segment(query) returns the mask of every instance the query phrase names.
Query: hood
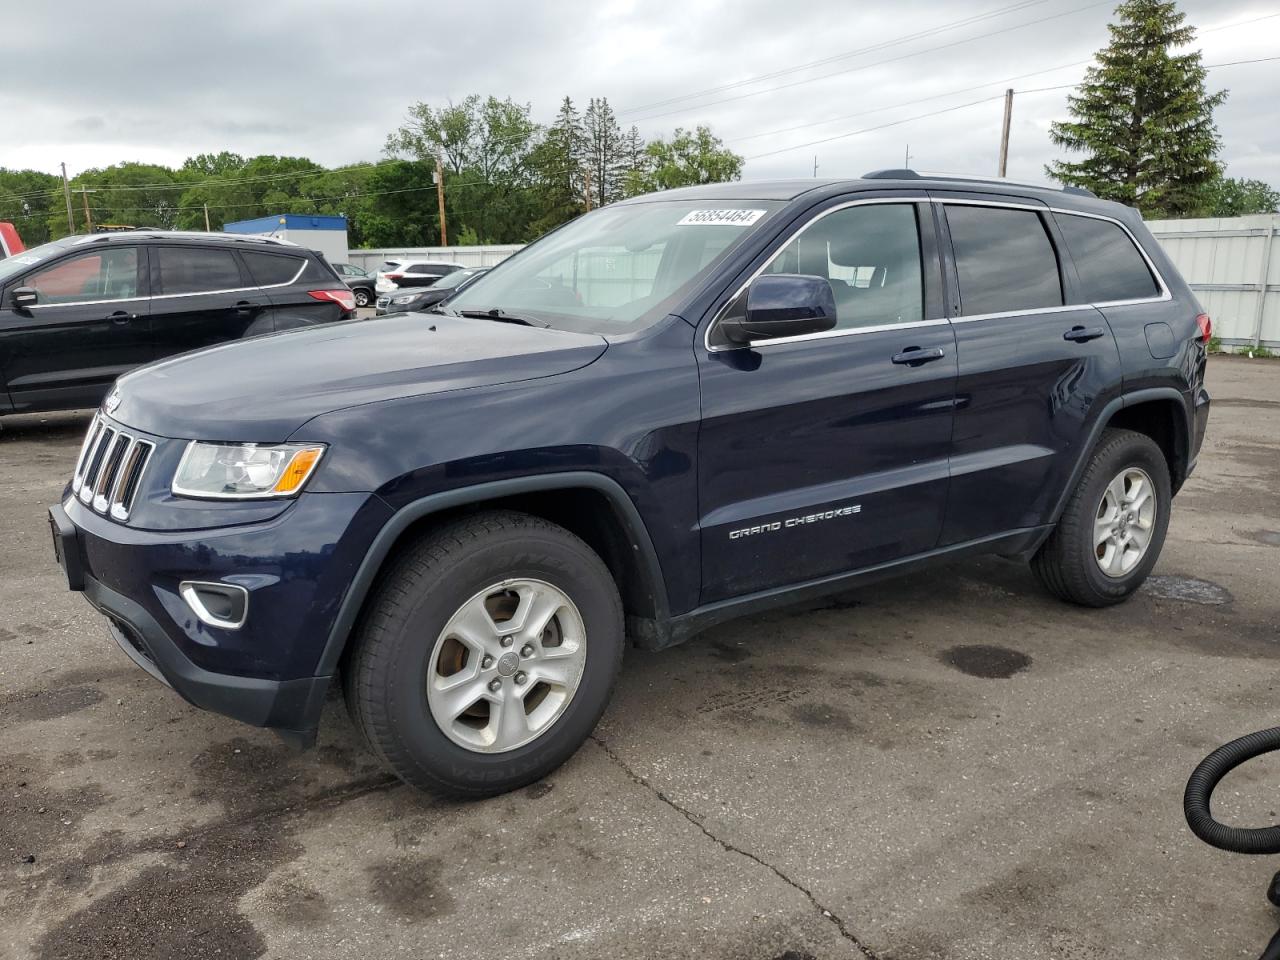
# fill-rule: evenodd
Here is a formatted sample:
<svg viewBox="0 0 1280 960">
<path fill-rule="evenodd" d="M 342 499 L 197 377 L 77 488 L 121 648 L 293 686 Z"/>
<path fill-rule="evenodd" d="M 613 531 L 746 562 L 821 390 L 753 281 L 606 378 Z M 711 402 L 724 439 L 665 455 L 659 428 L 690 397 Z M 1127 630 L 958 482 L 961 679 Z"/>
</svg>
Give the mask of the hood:
<svg viewBox="0 0 1280 960">
<path fill-rule="evenodd" d="M 608 346 L 601 336 L 474 319 L 418 314 L 394 315 L 376 319 L 328 324 L 223 345 L 178 356 L 135 370 L 118 380 L 119 403 L 111 415 L 122 423 L 162 437 L 252 442 L 280 442 L 310 418 L 344 407 L 437 392 L 542 378 L 575 370 L 596 360 Z"/>
</svg>

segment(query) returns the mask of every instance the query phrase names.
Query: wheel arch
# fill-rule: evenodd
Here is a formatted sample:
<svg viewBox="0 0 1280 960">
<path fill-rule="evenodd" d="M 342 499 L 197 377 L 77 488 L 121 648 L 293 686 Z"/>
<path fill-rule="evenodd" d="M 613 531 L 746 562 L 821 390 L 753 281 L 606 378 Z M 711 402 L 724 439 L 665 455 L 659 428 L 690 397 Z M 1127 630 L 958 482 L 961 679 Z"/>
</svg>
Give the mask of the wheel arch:
<svg viewBox="0 0 1280 960">
<path fill-rule="evenodd" d="M 582 471 L 560 473 L 489 482 L 433 494 L 402 507 L 387 522 L 371 544 L 344 597 L 316 669 L 317 676 L 334 674 L 348 644 L 349 637 L 380 573 L 397 548 L 436 524 L 461 514 L 486 509 L 512 509 L 532 514 L 559 524 L 581 538 L 600 555 L 617 583 L 630 629 L 643 643 L 656 631 L 665 631 L 670 620 L 667 593 L 658 556 L 640 513 L 621 485 L 603 474 Z M 591 505 L 583 509 L 584 496 Z"/>
<path fill-rule="evenodd" d="M 1187 476 L 1191 429 L 1186 397 L 1173 387 L 1157 387 L 1128 393 L 1110 400 L 1095 419 L 1086 443 L 1082 447 L 1068 482 L 1060 493 L 1051 516 L 1053 524 L 1058 521 L 1070 495 L 1077 485 L 1104 430 L 1113 427 L 1133 430 L 1151 437 L 1164 453 L 1169 467 L 1172 491 L 1176 493 Z"/>
</svg>

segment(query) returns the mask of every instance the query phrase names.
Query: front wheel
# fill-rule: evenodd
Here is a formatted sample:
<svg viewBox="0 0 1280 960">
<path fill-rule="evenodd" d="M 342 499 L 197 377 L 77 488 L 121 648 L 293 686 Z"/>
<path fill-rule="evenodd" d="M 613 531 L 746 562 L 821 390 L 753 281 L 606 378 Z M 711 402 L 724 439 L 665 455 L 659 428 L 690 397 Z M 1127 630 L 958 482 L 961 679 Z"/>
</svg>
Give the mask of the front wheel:
<svg viewBox="0 0 1280 960">
<path fill-rule="evenodd" d="M 1164 541 L 1170 516 L 1172 494 L 1168 466 L 1161 448 L 1147 435 L 1123 429 L 1107 429 L 1096 447 L 1054 530 L 1032 560 L 1032 568 L 1043 585 L 1062 600 L 1095 608 L 1120 602 L 1137 590 L 1155 565 Z"/>
<path fill-rule="evenodd" d="M 624 633 L 620 597 L 609 571 L 589 546 L 565 529 L 530 515 L 505 511 L 480 514 L 447 524 L 405 549 L 383 577 L 361 621 L 344 674 L 345 692 L 351 712 L 374 749 L 405 782 L 438 792 L 477 796 L 509 791 L 547 775 L 572 755 L 589 735 L 606 706 L 621 663 Z"/>
</svg>

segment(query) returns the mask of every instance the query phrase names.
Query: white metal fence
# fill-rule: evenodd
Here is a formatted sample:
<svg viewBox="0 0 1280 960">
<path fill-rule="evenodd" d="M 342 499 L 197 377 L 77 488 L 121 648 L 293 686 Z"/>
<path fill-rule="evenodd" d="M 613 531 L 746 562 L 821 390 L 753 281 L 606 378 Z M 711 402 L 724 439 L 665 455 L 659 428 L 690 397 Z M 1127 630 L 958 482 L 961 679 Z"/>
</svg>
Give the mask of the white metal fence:
<svg viewBox="0 0 1280 960">
<path fill-rule="evenodd" d="M 1214 329 L 1225 349 L 1238 350 L 1260 345 L 1280 351 L 1280 244 L 1274 241 L 1280 230 L 1280 215 L 1261 215 L 1232 218 L 1149 221 L 1148 226 L 1213 319 Z M 521 249 L 521 245 L 350 250 L 350 261 L 372 271 L 384 260 L 397 257 L 454 262 L 467 266 L 493 266 Z M 608 258 L 603 258 L 575 280 L 588 282 L 625 284 L 633 278 L 612 277 Z"/>
<path fill-rule="evenodd" d="M 1258 215 L 1234 218 L 1149 221 L 1148 225 L 1212 319 L 1215 333 L 1221 339 L 1224 349 L 1238 351 L 1259 345 L 1280 350 L 1280 244 L 1274 241 L 1280 229 L 1280 215 Z"/>
</svg>

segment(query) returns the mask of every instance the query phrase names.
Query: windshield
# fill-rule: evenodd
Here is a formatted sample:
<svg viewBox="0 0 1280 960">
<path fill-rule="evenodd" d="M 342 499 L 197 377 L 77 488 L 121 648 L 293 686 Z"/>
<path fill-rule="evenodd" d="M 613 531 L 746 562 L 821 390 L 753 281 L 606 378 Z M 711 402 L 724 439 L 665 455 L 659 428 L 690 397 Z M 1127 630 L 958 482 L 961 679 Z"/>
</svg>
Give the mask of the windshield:
<svg viewBox="0 0 1280 960">
<path fill-rule="evenodd" d="M 464 283 L 481 271 L 476 269 L 472 269 L 468 270 L 464 269 L 453 272 L 442 277 L 433 284 L 431 289 L 447 289 L 456 287 Z"/>
<path fill-rule="evenodd" d="M 554 327 L 593 333 L 623 333 L 651 323 L 698 278 L 722 260 L 782 205 L 779 201 L 683 201 L 647 202 L 606 207 L 586 215 L 539 240 L 471 284 L 447 302 L 451 312 L 499 310 L 508 315 L 536 319 Z"/>
<path fill-rule="evenodd" d="M 67 249 L 74 237 L 70 237 L 35 247 L 0 261 L 0 284 L 9 278 L 27 271 L 31 267 Z"/>
</svg>

